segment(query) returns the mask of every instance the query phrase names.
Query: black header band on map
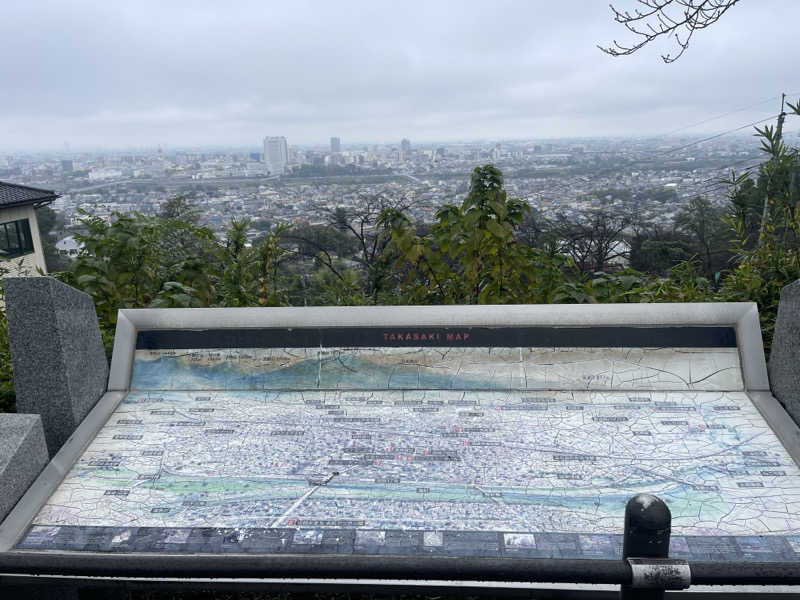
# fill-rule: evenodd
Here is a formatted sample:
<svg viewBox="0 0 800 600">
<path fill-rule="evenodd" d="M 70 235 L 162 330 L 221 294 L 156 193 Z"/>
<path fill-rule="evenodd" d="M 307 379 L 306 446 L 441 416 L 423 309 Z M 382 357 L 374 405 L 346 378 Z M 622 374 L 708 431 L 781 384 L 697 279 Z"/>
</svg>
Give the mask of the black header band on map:
<svg viewBox="0 0 800 600">
<path fill-rule="evenodd" d="M 396 327 L 282 328 L 183 330 L 151 330 L 137 332 L 136 349 L 199 349 L 353 347 L 599 347 L 637 347 L 732 348 L 737 346 L 734 328 L 719 326 L 678 327 L 490 327 L 426 327 L 400 326 Z"/>
</svg>

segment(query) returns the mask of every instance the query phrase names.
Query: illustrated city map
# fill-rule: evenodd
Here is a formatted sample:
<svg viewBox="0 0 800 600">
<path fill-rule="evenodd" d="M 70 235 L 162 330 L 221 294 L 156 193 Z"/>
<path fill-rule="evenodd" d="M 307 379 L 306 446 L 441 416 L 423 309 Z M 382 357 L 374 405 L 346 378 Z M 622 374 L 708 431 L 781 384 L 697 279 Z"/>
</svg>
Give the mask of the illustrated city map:
<svg viewBox="0 0 800 600">
<path fill-rule="evenodd" d="M 739 357 L 732 329 L 698 328 L 686 335 L 669 332 L 546 332 L 521 329 L 354 329 L 346 330 L 263 330 L 232 338 L 207 332 L 139 334 L 129 392 L 39 513 L 17 547 L 26 549 L 117 552 L 307 553 L 619 558 L 625 501 L 644 491 L 665 499 L 673 516 L 670 556 L 698 560 L 800 560 L 800 471 L 745 393 Z"/>
</svg>

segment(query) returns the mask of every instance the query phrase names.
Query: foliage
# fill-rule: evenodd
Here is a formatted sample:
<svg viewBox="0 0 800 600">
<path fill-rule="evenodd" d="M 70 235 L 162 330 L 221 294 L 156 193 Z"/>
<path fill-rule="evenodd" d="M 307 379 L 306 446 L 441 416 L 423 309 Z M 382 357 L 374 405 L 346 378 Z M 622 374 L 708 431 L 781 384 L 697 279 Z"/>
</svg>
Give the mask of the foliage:
<svg viewBox="0 0 800 600">
<path fill-rule="evenodd" d="M 155 218 L 137 215 L 119 215 L 109 224 L 100 218 L 85 215 L 82 222 L 88 232 L 74 236 L 83 246 L 76 258 L 72 279 L 78 287 L 92 296 L 101 323 L 111 326 L 116 323 L 116 313 L 119 308 L 150 306 L 158 297 L 162 303 L 175 290 L 168 283 L 181 282 L 192 287 L 193 305 L 208 306 L 212 300 L 214 283 L 213 276 L 209 269 L 218 253 L 217 242 L 210 230 L 175 219 Z"/>
<path fill-rule="evenodd" d="M 64 225 L 63 216 L 55 211 L 50 206 L 44 205 L 36 208 L 36 218 L 45 262 L 48 272 L 52 272 L 63 271 L 69 269 L 71 265 L 71 261 L 66 253 L 60 251 L 56 248 L 54 236 L 63 231 Z"/>
<path fill-rule="evenodd" d="M 787 147 L 775 128 L 756 128 L 756 135 L 762 139 L 762 149 L 770 158 L 760 166 L 755 182 L 748 174 L 737 176 L 733 172 L 729 181 L 732 186 L 728 219 L 734 233 L 733 249 L 736 256 L 736 266 L 724 279 L 718 298 L 731 301 L 755 301 L 758 305 L 765 348 L 770 349 L 781 288 L 800 278 L 800 186 L 798 182 L 800 171 L 800 151 Z M 787 105 L 795 115 L 800 115 L 800 103 Z"/>
<path fill-rule="evenodd" d="M 15 393 L 13 383 L 10 348 L 8 334 L 8 323 L 4 311 L 0 311 L 0 413 L 9 412 L 16 412 Z M 0 260 L 0 304 L 4 305 L 5 298 L 2 283 L 2 278 L 9 273 L 8 268 Z"/>
<path fill-rule="evenodd" d="M 732 235 L 731 229 L 725 218 L 725 209 L 714 206 L 708 199 L 701 196 L 696 196 L 676 212 L 674 222 L 677 230 L 687 235 L 693 244 L 694 253 L 700 262 L 702 271 L 706 277 L 713 278 L 725 267 L 731 256 L 729 251 Z"/>
<path fill-rule="evenodd" d="M 586 273 L 604 271 L 620 259 L 628 258 L 629 248 L 623 234 L 631 225 L 631 220 L 625 215 L 614 215 L 604 210 L 602 211 L 588 211 L 574 222 L 562 219 L 555 228 L 560 252 L 571 257 L 580 271 Z"/>
<path fill-rule="evenodd" d="M 400 298 L 409 303 L 465 304 L 482 303 L 508 303 L 528 301 L 537 270 L 531 267 L 540 251 L 519 243 L 514 235 L 530 207 L 520 200 L 507 198 L 501 172 L 491 165 L 475 168 L 472 175 L 470 189 L 461 206 L 445 205 L 436 212 L 436 221 L 426 236 L 418 236 L 406 216 L 398 211 L 386 211 L 382 216 L 382 222 L 391 232 L 393 247 L 399 255 L 394 267 L 408 266 L 399 290 Z"/>
<path fill-rule="evenodd" d="M 63 225 L 63 217 L 49 206 L 45 205 L 36 208 L 36 219 L 41 236 L 45 236 L 56 229 L 60 229 Z"/>
<path fill-rule="evenodd" d="M 8 328 L 7 321 L 4 314 L 0 314 L 0 413 L 7 412 L 16 412 L 15 396 L 11 365 L 11 357 L 8 336 Z"/>
<path fill-rule="evenodd" d="M 768 225 L 764 244 L 752 248 L 740 247 L 737 253 L 739 264 L 725 279 L 719 294 L 719 300 L 738 301 L 752 301 L 758 304 L 765 348 L 770 349 L 781 289 L 786 285 L 800 278 L 800 247 L 782 237 L 773 235 L 772 226 Z M 800 234 L 800 217 L 795 213 L 789 219 L 787 225 L 792 231 L 796 240 Z"/>
<path fill-rule="evenodd" d="M 729 203 L 727 213 L 728 222 L 732 224 L 737 234 L 737 237 L 742 244 L 748 247 L 754 246 L 757 241 L 762 215 L 764 200 L 764 191 L 760 189 L 755 180 L 750 177 L 748 173 L 743 173 L 738 176 L 732 171 L 730 178 L 724 181 L 730 185 L 732 190 L 729 196 Z"/>
<path fill-rule="evenodd" d="M 638 229 L 631 238 L 630 266 L 636 270 L 660 276 L 666 276 L 670 269 L 680 263 L 692 258 L 695 253 L 692 248 L 692 240 L 684 233 L 670 229 L 655 226 Z"/>
<path fill-rule="evenodd" d="M 160 211 L 159 216 L 166 219 L 176 219 L 191 223 L 196 225 L 200 212 L 196 206 L 192 206 L 189 201 L 190 196 L 184 195 L 181 195 L 169 198 L 162 204 Z"/>
</svg>

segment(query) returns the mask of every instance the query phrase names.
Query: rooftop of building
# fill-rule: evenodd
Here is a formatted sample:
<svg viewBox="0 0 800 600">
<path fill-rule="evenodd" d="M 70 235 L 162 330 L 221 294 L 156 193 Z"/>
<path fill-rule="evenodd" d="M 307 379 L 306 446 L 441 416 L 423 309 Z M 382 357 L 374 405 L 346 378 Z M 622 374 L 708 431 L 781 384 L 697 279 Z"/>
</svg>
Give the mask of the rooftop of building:
<svg viewBox="0 0 800 600">
<path fill-rule="evenodd" d="M 54 191 L 6 182 L 0 181 L 0 207 L 10 207 L 45 204 L 51 202 L 59 197 Z"/>
</svg>

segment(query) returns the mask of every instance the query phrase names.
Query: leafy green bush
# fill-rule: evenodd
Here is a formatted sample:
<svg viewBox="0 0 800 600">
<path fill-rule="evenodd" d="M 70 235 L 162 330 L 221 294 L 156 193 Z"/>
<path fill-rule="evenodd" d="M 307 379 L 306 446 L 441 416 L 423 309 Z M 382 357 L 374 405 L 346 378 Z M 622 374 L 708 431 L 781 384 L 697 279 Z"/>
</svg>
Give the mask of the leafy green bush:
<svg viewBox="0 0 800 600">
<path fill-rule="evenodd" d="M 0 313 L 0 413 L 7 412 L 16 412 L 15 395 L 13 383 L 11 364 L 11 358 L 9 346 L 7 321 L 4 314 Z"/>
</svg>

